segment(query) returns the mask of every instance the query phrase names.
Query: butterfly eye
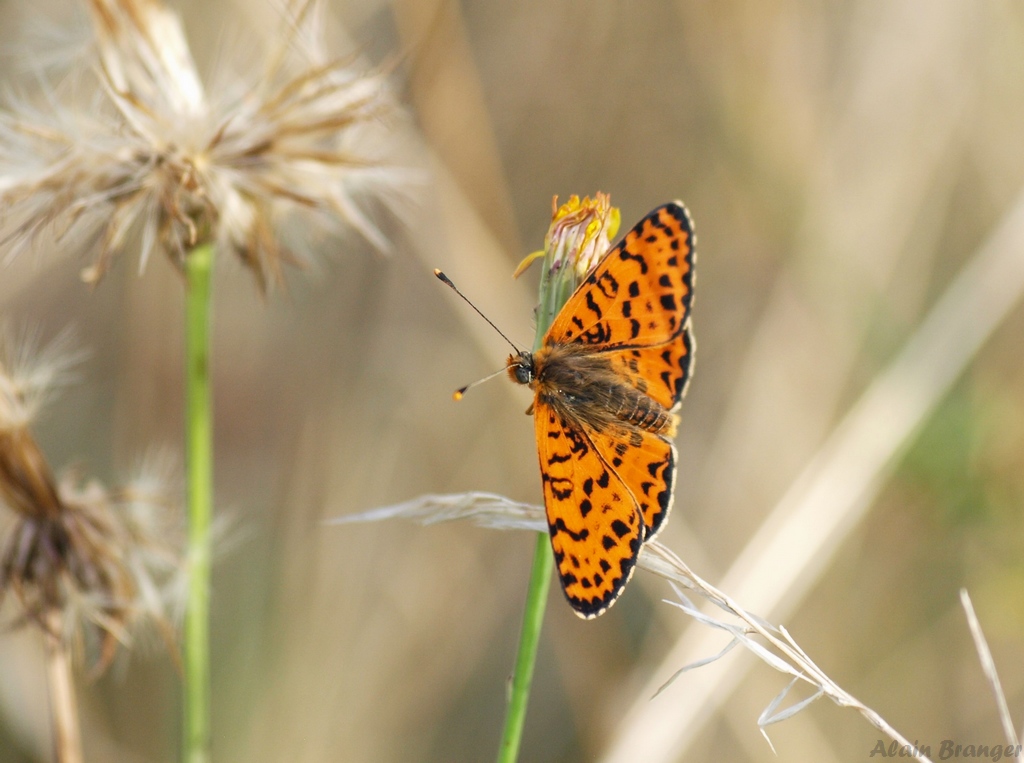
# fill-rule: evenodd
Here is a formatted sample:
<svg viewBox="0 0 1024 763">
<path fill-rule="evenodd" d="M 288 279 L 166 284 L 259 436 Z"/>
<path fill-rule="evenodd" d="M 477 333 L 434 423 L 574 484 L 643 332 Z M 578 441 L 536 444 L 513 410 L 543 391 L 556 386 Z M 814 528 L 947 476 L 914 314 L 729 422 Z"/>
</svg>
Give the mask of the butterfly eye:
<svg viewBox="0 0 1024 763">
<path fill-rule="evenodd" d="M 534 381 L 535 377 L 535 365 L 532 353 L 521 351 L 514 355 L 510 356 L 507 362 L 507 366 L 510 376 L 519 384 L 527 385 Z"/>
<path fill-rule="evenodd" d="M 515 365 L 515 377 L 518 382 L 525 385 L 530 383 L 533 379 L 533 373 L 532 366 L 522 363 Z"/>
</svg>

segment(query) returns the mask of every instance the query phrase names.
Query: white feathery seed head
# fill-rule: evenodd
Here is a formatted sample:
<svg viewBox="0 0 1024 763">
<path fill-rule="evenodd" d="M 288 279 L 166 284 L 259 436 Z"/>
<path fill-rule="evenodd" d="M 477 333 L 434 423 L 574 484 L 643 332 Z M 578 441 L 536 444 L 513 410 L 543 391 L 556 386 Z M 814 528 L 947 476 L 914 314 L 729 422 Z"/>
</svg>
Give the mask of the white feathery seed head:
<svg viewBox="0 0 1024 763">
<path fill-rule="evenodd" d="M 0 333 L 0 511 L 14 518 L 0 538 L 0 604 L 9 597 L 20 605 L 16 623 L 32 623 L 63 638 L 80 653 L 89 653 L 96 670 L 102 670 L 113 658 L 119 645 L 129 645 L 140 626 L 154 625 L 170 639 L 170 615 L 175 605 L 166 598 L 187 566 L 182 563 L 184 542 L 166 458 L 144 461 L 136 479 L 119 489 L 110 490 L 72 468 L 57 477 L 29 427 L 48 391 L 62 377 L 72 356 L 67 333 L 43 349 L 32 333 L 18 343 L 10 333 Z"/>
<path fill-rule="evenodd" d="M 28 250 L 60 245 L 93 258 L 82 276 L 91 283 L 100 280 L 114 258 L 127 249 L 138 250 L 140 270 L 155 253 L 163 253 L 179 268 L 193 247 L 211 242 L 219 253 L 233 252 L 251 270 L 261 288 L 280 277 L 282 263 L 298 261 L 303 254 L 285 246 L 281 226 L 292 221 L 298 234 L 287 238 L 301 248 L 320 233 L 338 234 L 351 227 L 383 250 L 388 241 L 362 208 L 371 197 L 392 205 L 407 174 L 388 164 L 392 137 L 384 116 L 394 113 L 382 73 L 366 73 L 349 62 L 327 55 L 322 41 L 323 21 L 319 0 L 294 0 L 283 5 L 274 40 L 257 43 L 258 35 L 247 36 L 244 60 L 218 52 L 221 70 L 212 74 L 208 90 L 195 65 L 180 18 L 157 0 L 87 0 L 94 40 L 72 73 L 73 88 L 48 79 L 41 99 L 18 98 L 0 111 L 0 260 Z"/>
</svg>

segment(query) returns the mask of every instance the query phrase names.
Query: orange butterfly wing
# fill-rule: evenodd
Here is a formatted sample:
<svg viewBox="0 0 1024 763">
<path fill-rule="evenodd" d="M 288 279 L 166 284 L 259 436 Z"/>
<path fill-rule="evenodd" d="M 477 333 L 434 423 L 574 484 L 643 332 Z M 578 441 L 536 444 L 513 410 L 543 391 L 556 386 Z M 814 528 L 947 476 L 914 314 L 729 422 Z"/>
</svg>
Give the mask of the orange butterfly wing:
<svg viewBox="0 0 1024 763">
<path fill-rule="evenodd" d="M 582 428 L 561 418 L 550 405 L 538 402 L 533 408 L 545 503 L 553 552 L 564 592 L 574 610 L 587 619 L 600 615 L 613 603 L 631 577 L 643 538 L 644 529 L 635 499 L 620 477 L 599 454 L 594 442 Z"/>
<path fill-rule="evenodd" d="M 671 511 L 677 453 L 669 437 L 636 428 L 611 426 L 599 431 L 581 421 L 568 421 L 539 398 L 535 399 L 535 422 L 547 514 L 554 552 L 564 591 L 575 610 L 584 617 L 595 617 L 614 602 L 632 573 L 641 543 L 654 537 Z M 607 356 L 615 375 L 669 410 L 677 407 L 689 380 L 694 346 L 689 320 L 695 259 L 692 224 L 684 206 L 676 201 L 653 210 L 614 246 L 562 307 L 545 336 L 544 345 L 581 344 L 596 355 Z"/>
<path fill-rule="evenodd" d="M 584 343 L 598 352 L 652 347 L 671 343 L 687 331 L 693 288 L 694 256 L 692 225 L 687 211 L 681 203 L 673 202 L 653 210 L 626 234 L 622 241 L 611 249 L 571 296 L 554 320 L 545 337 L 545 344 Z M 683 388 L 666 388 L 674 401 L 679 399 Z"/>
<path fill-rule="evenodd" d="M 685 206 L 674 201 L 650 212 L 613 247 L 564 305 L 545 336 L 545 343 L 583 343 L 596 353 L 608 354 L 614 370 L 634 387 L 670 410 L 678 407 L 691 375 L 694 345 L 690 323 L 695 257 L 693 226 Z M 650 539 L 660 528 L 671 506 L 671 481 L 676 460 L 674 447 L 665 437 L 644 433 L 640 448 L 656 461 L 632 464 L 638 483 L 623 476 L 627 485 L 642 485 L 644 469 L 654 469 L 668 485 L 668 497 L 651 507 L 638 495 Z M 611 433 L 596 437 L 599 449 L 614 466 L 616 441 Z"/>
<path fill-rule="evenodd" d="M 677 408 L 689 382 L 692 371 L 694 343 L 688 317 L 683 332 L 664 344 L 608 352 L 614 369 L 635 388 L 652 398 L 669 410 Z"/>
<path fill-rule="evenodd" d="M 645 527 L 644 542 L 653 540 L 663 526 L 672 508 L 674 497 L 674 482 L 677 452 L 672 442 L 666 437 L 649 432 L 623 432 L 613 430 L 605 432 L 587 431 L 588 435 L 602 459 L 627 487 L 641 515 Z"/>
</svg>

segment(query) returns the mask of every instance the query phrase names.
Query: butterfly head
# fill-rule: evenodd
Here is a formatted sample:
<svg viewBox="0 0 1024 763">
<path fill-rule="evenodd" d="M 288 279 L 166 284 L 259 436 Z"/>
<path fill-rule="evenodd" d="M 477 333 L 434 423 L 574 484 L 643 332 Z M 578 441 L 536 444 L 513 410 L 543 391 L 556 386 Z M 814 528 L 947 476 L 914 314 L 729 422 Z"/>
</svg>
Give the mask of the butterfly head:
<svg viewBox="0 0 1024 763">
<path fill-rule="evenodd" d="M 536 365 L 532 353 L 524 351 L 520 351 L 509 356 L 507 360 L 507 371 L 512 380 L 520 384 L 528 385 L 534 382 L 536 378 Z"/>
</svg>

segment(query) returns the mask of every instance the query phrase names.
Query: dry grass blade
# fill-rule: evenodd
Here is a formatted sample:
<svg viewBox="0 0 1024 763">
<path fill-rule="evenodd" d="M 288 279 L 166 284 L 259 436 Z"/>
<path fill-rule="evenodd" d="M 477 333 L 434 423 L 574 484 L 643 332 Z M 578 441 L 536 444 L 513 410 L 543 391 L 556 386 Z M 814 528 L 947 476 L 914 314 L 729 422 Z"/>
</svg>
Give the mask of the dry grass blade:
<svg viewBox="0 0 1024 763">
<path fill-rule="evenodd" d="M 699 577 L 672 551 L 656 541 L 644 546 L 639 565 L 689 588 L 742 623 L 742 633 L 732 624 L 719 622 L 714 624 L 716 628 L 730 631 L 749 651 L 774 669 L 792 675 L 794 681 L 803 681 L 816 688 L 815 694 L 778 713 L 774 711 L 788 693 L 789 687 L 779 694 L 763 713 L 759 722 L 762 727 L 788 718 L 803 709 L 819 696 L 826 696 L 839 706 L 856 709 L 868 722 L 902 746 L 911 744 L 876 712 L 844 690 L 821 670 L 799 646 L 785 628 L 773 626 L 740 606 L 734 598 L 711 585 Z M 767 641 L 767 648 L 750 638 L 755 634 Z M 696 619 L 706 624 L 711 624 L 705 615 Z M 663 698 L 662 704 L 672 707 L 669 701 Z M 648 557 L 656 559 L 653 565 Z"/>
<path fill-rule="evenodd" d="M 818 667 L 783 628 L 774 626 L 740 606 L 733 598 L 712 586 L 697 575 L 673 552 L 656 540 L 642 546 L 638 566 L 669 581 L 677 593 L 678 601 L 668 601 L 714 632 L 725 631 L 732 635 L 731 642 L 712 657 L 698 660 L 677 671 L 670 682 L 682 673 L 707 664 L 726 654 L 739 643 L 769 666 L 815 688 L 815 694 L 778 712 L 776 710 L 793 684 L 783 690 L 763 712 L 759 724 L 763 727 L 786 719 L 797 713 L 820 696 L 826 696 L 839 706 L 854 708 L 871 724 L 902 746 L 911 747 L 910 743 L 878 714 L 841 688 Z M 496 494 L 475 492 L 449 495 L 427 495 L 406 502 L 329 520 L 328 525 L 404 518 L 426 524 L 465 519 L 489 528 L 545 531 L 546 525 L 543 507 L 515 502 Z M 684 595 L 679 586 L 696 593 L 726 614 L 729 619 L 722 619 L 699 611 Z"/>
<path fill-rule="evenodd" d="M 1016 747 L 1019 743 L 1009 710 L 1005 694 L 1002 687 L 994 661 L 967 590 L 963 588 L 960 592 L 960 597 L 982 669 L 990 685 L 998 707 L 999 715 L 1006 737 L 1010 745 Z"/>
<path fill-rule="evenodd" d="M 324 522 L 331 525 L 402 518 L 420 522 L 424 525 L 469 518 L 481 526 L 493 529 L 515 529 L 547 532 L 543 510 L 538 506 L 516 502 L 497 494 L 482 492 L 441 495 L 437 494 L 424 495 L 409 501 L 350 515 L 333 518 Z"/>
</svg>

